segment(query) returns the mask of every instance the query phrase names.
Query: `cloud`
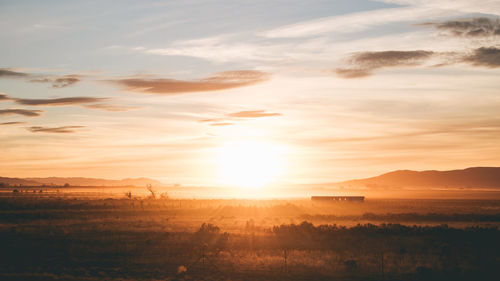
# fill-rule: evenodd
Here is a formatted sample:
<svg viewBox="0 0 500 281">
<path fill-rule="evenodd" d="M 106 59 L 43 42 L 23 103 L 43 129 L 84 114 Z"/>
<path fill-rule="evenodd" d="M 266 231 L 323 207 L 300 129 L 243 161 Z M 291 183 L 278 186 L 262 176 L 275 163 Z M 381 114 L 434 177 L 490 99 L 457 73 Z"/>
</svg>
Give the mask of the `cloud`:
<svg viewBox="0 0 500 281">
<path fill-rule="evenodd" d="M 237 121 L 247 119 L 259 118 L 276 116 L 280 116 L 283 114 L 279 113 L 267 112 L 264 110 L 252 110 L 250 111 L 241 111 L 227 114 L 222 118 L 214 118 L 199 120 L 202 122 L 211 123 L 210 126 L 222 126 L 233 125 L 232 121 Z"/>
<path fill-rule="evenodd" d="M 455 17 L 469 16 L 474 13 L 493 14 L 499 14 L 500 1 L 486 0 L 377 0 L 376 2 L 389 2 L 391 7 L 387 8 L 366 7 L 361 11 L 295 22 L 258 31 L 234 32 L 219 34 L 213 36 L 186 40 L 176 40 L 162 47 L 150 47 L 146 45 L 123 47 L 130 51 L 156 55 L 183 56 L 198 58 L 218 63 L 244 63 L 248 65 L 257 66 L 267 62 L 275 62 L 281 65 L 293 63 L 299 63 L 303 66 L 307 63 L 313 61 L 331 63 L 331 60 L 324 58 L 334 58 L 343 53 L 355 50 L 364 51 L 368 48 L 376 48 L 390 46 L 394 49 L 426 49 L 432 46 L 437 51 L 450 51 L 451 46 L 462 47 L 454 42 L 449 42 L 459 38 L 449 38 L 440 42 L 435 42 L 435 38 L 430 37 L 428 30 L 414 27 L 417 23 L 442 21 Z"/>
<path fill-rule="evenodd" d="M 349 60 L 350 68 L 339 68 L 335 70 L 335 73 L 341 77 L 346 78 L 357 78 L 371 75 L 373 70 L 385 67 L 406 66 L 412 66 L 421 64 L 426 60 L 432 57 L 436 52 L 422 50 L 406 51 L 390 51 L 368 52 L 362 52 L 352 55 Z"/>
<path fill-rule="evenodd" d="M 369 52 L 364 52 L 356 54 L 351 58 L 351 62 L 364 68 L 372 69 L 391 66 L 408 65 L 414 65 L 419 63 L 423 60 L 428 58 L 434 53 L 431 51 L 417 50 L 415 51 L 391 51 Z"/>
<path fill-rule="evenodd" d="M 0 68 L 0 78 L 21 78 L 25 79 L 29 82 L 34 83 L 49 83 L 54 88 L 64 88 L 72 85 L 77 83 L 81 81 L 81 76 L 73 74 L 69 75 L 61 76 L 41 75 L 16 71 L 8 68 Z"/>
<path fill-rule="evenodd" d="M 29 82 L 36 83 L 49 83 L 51 84 L 53 88 L 62 88 L 70 86 L 77 83 L 81 81 L 78 75 L 67 75 L 65 76 L 52 78 L 54 77 L 48 77 L 36 78 L 29 80 Z"/>
<path fill-rule="evenodd" d="M 202 122 L 209 122 L 207 123 L 214 122 L 222 122 L 226 120 L 225 118 L 212 118 L 208 119 L 203 119 L 199 121 Z"/>
<path fill-rule="evenodd" d="M 237 35 L 233 34 L 228 34 L 189 40 L 182 40 L 173 42 L 164 48 L 158 48 L 154 49 L 146 48 L 132 48 L 133 51 L 138 51 L 146 54 L 166 56 L 184 56 L 193 57 L 220 63 L 232 63 L 243 60 L 246 61 L 283 61 L 284 50 L 289 50 L 292 45 L 281 42 L 263 42 L 261 37 L 257 37 L 256 34 L 248 34 L 246 33 Z"/>
<path fill-rule="evenodd" d="M 226 116 L 230 117 L 245 118 L 258 118 L 262 117 L 279 116 L 282 114 L 278 113 L 268 113 L 263 110 L 255 110 L 253 111 L 243 111 L 227 114 Z"/>
<path fill-rule="evenodd" d="M 482 47 L 474 50 L 472 55 L 465 56 L 464 61 L 476 66 L 483 66 L 487 67 L 492 68 L 500 67 L 500 49 L 493 47 Z"/>
<path fill-rule="evenodd" d="M 315 36 L 331 33 L 345 33 L 358 32 L 379 26 L 397 22 L 407 22 L 417 20 L 424 18 L 434 18 L 457 14 L 450 10 L 437 9 L 421 6 L 410 6 L 406 7 L 402 7 L 373 10 L 358 12 L 345 15 L 334 16 L 311 20 L 283 26 L 270 30 L 261 35 L 270 38 L 295 38 Z"/>
<path fill-rule="evenodd" d="M 25 105 L 38 106 L 55 106 L 68 105 L 79 104 L 92 103 L 107 100 L 106 98 L 83 97 L 71 97 L 67 98 L 63 98 L 45 99 L 13 99 L 16 103 Z"/>
<path fill-rule="evenodd" d="M 436 29 L 449 32 L 452 36 L 469 37 L 483 37 L 496 36 L 500 35 L 500 19 L 495 19 L 483 17 L 477 17 L 479 18 L 474 18 L 459 20 L 452 20 L 436 23 L 425 23 L 422 25 L 433 25 Z"/>
<path fill-rule="evenodd" d="M 91 104 L 87 105 L 84 105 L 84 107 L 92 109 L 96 109 L 113 112 L 121 112 L 135 109 L 139 109 L 141 107 L 133 107 L 121 106 L 117 106 L 106 104 Z"/>
<path fill-rule="evenodd" d="M 9 100 L 11 99 L 5 94 L 0 92 L 0 101 L 4 101 Z"/>
<path fill-rule="evenodd" d="M 438 58 L 441 62 L 433 66 L 441 66 L 463 62 L 469 63 L 475 66 L 481 66 L 491 68 L 495 68 L 500 66 L 500 49 L 495 47 L 483 47 L 472 50 L 472 53 L 458 52 L 438 52 L 421 50 L 409 51 L 393 51 L 365 52 L 357 53 L 351 56 L 348 60 L 349 66 L 345 68 L 338 68 L 333 71 L 342 78 L 359 78 L 372 75 L 374 70 L 386 67 L 409 66 L 414 66 L 421 65 L 432 58 Z"/>
<path fill-rule="evenodd" d="M 27 123 L 25 122 L 3 122 L 5 123 L 0 123 L 0 126 L 9 125 L 25 124 Z"/>
<path fill-rule="evenodd" d="M 15 71 L 5 68 L 0 68 L 0 77 L 15 78 L 19 78 L 28 77 L 29 75 L 30 74 Z"/>
<path fill-rule="evenodd" d="M 348 69 L 339 68 L 334 70 L 334 72 L 339 76 L 343 78 L 359 78 L 368 76 L 372 75 L 371 71 L 366 69 L 358 69 L 360 68 Z"/>
<path fill-rule="evenodd" d="M 95 103 L 108 100 L 108 98 L 82 97 L 55 98 L 51 99 L 26 99 L 12 98 L 0 92 L 0 101 L 7 100 L 12 100 L 19 104 L 33 106 L 59 106 L 76 105 L 80 105 L 86 108 L 92 109 L 96 109 L 113 112 L 119 112 L 126 111 L 139 108 L 140 107 L 135 107 L 117 106 L 109 104 L 99 103 Z"/>
<path fill-rule="evenodd" d="M 5 115 L 21 115 L 25 116 L 32 117 L 40 116 L 43 111 L 39 110 L 35 110 L 19 109 L 1 109 L 0 112 L 0 116 Z"/>
<path fill-rule="evenodd" d="M 209 77 L 194 81 L 189 81 L 170 79 L 155 79 L 129 78 L 110 81 L 123 87 L 128 90 L 142 92 L 160 94 L 175 94 L 195 92 L 217 91 L 240 87 L 248 86 L 265 81 L 269 78 L 268 73 L 254 70 L 242 70 L 238 71 L 230 71 L 218 73 Z"/>
<path fill-rule="evenodd" d="M 81 81 L 80 79 L 75 76 L 64 76 L 66 77 L 58 78 L 57 78 L 51 81 L 52 85 L 52 87 L 57 88 L 62 88 L 73 85 L 74 84 Z"/>
<path fill-rule="evenodd" d="M 210 126 L 225 126 L 234 125 L 234 123 L 226 122 L 219 122 L 217 123 L 211 123 Z"/>
<path fill-rule="evenodd" d="M 467 0 L 378 0 L 379 2 L 383 2 L 400 5 L 407 6 L 407 5 L 414 6 L 425 7 L 430 9 L 441 10 L 451 12 L 455 11 L 464 14 L 480 13 L 484 14 L 499 15 L 500 13 L 500 2 L 493 0 L 477 0 L 473 1 Z"/>
<path fill-rule="evenodd" d="M 53 133 L 72 133 L 76 132 L 74 129 L 84 128 L 86 126 L 71 126 L 53 127 L 49 127 L 31 126 L 33 127 L 28 127 L 27 130 L 36 133 L 36 132 Z"/>
</svg>

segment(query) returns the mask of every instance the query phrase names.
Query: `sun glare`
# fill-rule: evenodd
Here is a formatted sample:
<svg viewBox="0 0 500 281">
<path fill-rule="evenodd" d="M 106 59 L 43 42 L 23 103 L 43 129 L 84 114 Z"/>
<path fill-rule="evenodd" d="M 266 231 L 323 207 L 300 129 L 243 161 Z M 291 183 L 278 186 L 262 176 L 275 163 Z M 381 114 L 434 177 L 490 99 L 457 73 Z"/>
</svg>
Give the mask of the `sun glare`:
<svg viewBox="0 0 500 281">
<path fill-rule="evenodd" d="M 223 184 L 252 190 L 264 187 L 264 186 L 277 179 L 282 172 L 283 166 L 282 155 L 282 148 L 275 144 L 267 142 L 255 141 L 245 141 L 241 142 L 234 142 L 225 144 L 220 147 L 217 152 L 217 164 L 219 169 L 220 179 Z"/>
</svg>

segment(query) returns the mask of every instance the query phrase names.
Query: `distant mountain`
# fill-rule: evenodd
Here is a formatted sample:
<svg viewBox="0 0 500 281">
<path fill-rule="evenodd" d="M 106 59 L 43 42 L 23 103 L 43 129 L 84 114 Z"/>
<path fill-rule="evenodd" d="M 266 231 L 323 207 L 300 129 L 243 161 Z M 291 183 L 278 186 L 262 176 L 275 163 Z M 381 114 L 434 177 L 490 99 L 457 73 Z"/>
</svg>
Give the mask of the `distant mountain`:
<svg viewBox="0 0 500 281">
<path fill-rule="evenodd" d="M 156 186 L 164 186 L 164 184 L 158 181 L 152 179 L 144 178 L 130 178 L 119 180 L 114 180 L 94 178 L 74 177 L 70 177 L 66 178 L 62 177 L 33 178 L 12 178 L 0 177 L 0 183 L 4 183 L 6 185 L 23 185 L 30 186 L 53 185 L 64 186 L 62 185 L 68 184 L 71 186 L 145 186 L 149 184 Z"/>
<path fill-rule="evenodd" d="M 363 179 L 353 180 L 337 183 L 339 186 L 355 188 L 366 187 L 372 189 L 397 188 L 486 188 L 500 188 L 500 167 L 474 167 L 461 170 L 439 171 L 431 170 L 423 171 L 400 170 L 391 172 L 374 177 Z"/>
<path fill-rule="evenodd" d="M 35 186 L 41 185 L 40 183 L 24 179 L 16 178 L 0 177 L 0 184 L 8 185 L 12 185 L 12 186 L 16 185 Z"/>
</svg>

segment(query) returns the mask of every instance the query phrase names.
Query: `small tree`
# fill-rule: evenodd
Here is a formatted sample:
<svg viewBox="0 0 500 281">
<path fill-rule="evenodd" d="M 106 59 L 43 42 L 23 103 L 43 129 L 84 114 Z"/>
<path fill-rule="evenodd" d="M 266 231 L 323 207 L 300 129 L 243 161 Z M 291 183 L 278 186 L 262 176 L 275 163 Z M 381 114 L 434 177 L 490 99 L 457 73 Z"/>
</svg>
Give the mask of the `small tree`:
<svg viewBox="0 0 500 281">
<path fill-rule="evenodd" d="M 160 194 L 160 198 L 163 199 L 169 199 L 169 196 L 167 192 L 163 192 Z"/>
<path fill-rule="evenodd" d="M 132 199 L 132 195 L 131 191 L 127 191 L 129 192 L 125 192 L 125 194 L 126 198 L 131 199 Z"/>
<path fill-rule="evenodd" d="M 156 191 L 151 184 L 149 184 L 146 186 L 147 190 L 152 194 L 150 194 L 150 198 L 155 199 L 157 198 Z"/>
</svg>

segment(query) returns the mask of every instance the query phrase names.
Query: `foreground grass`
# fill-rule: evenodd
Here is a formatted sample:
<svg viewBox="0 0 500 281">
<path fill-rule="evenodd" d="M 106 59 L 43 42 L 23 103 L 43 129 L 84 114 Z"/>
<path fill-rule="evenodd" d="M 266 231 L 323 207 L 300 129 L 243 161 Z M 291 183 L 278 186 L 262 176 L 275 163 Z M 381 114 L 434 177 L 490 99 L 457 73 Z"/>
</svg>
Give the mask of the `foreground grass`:
<svg viewBox="0 0 500 281">
<path fill-rule="evenodd" d="M 162 200 L 134 200 L 116 199 L 82 200 L 54 198 L 0 198 L 0 280 L 333 280 L 495 280 L 499 273 L 500 232 L 494 227 L 473 227 L 455 228 L 444 225 L 432 226 L 411 226 L 400 224 L 362 224 L 349 227 L 339 226 L 350 216 L 351 221 L 358 219 L 355 213 L 323 214 L 328 220 L 335 219 L 339 225 L 298 222 L 311 207 L 281 202 L 257 206 L 218 202 Z M 459 220 L 458 210 L 450 209 L 447 213 L 415 214 L 417 220 Z M 469 220 L 495 221 L 495 211 L 471 213 L 463 218 Z M 385 215 L 408 219 L 410 213 Z M 313 216 L 323 216 L 317 210 Z M 477 207 L 468 206 L 469 212 Z M 383 214 L 385 208 L 375 215 Z M 270 217 L 263 217 L 267 212 Z"/>
</svg>

